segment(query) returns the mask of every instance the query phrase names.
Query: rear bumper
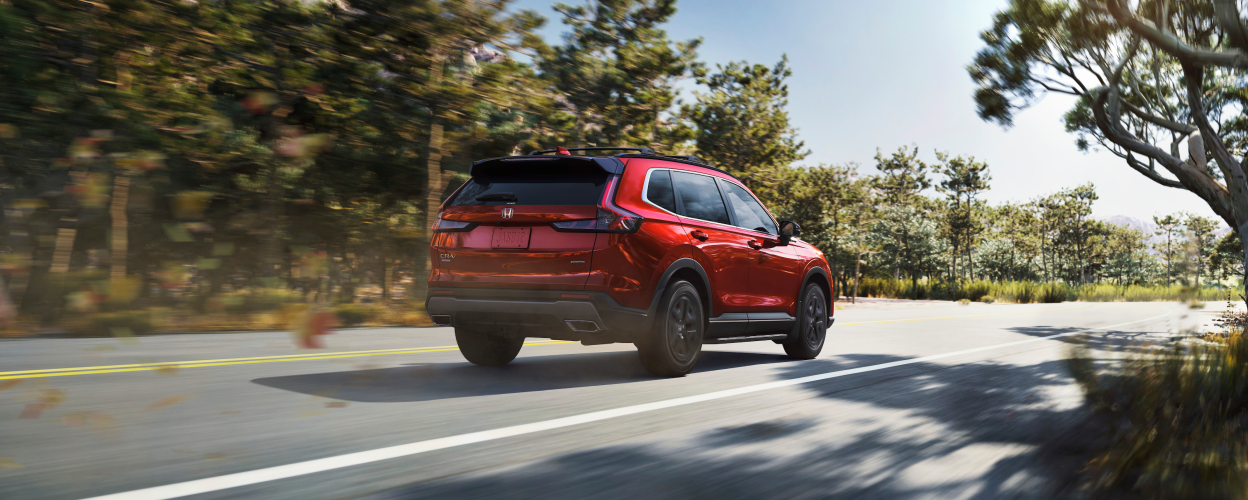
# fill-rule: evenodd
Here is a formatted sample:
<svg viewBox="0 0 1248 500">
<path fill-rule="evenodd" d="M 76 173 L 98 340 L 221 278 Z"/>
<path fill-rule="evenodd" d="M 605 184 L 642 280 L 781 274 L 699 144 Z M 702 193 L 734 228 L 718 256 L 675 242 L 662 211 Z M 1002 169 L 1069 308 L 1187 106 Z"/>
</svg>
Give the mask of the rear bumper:
<svg viewBox="0 0 1248 500">
<path fill-rule="evenodd" d="M 631 342 L 634 334 L 648 330 L 650 318 L 646 311 L 623 307 L 603 292 L 457 288 L 430 288 L 425 308 L 436 323 L 468 328 L 488 329 L 497 333 L 569 340 L 596 340 L 612 342 Z"/>
</svg>

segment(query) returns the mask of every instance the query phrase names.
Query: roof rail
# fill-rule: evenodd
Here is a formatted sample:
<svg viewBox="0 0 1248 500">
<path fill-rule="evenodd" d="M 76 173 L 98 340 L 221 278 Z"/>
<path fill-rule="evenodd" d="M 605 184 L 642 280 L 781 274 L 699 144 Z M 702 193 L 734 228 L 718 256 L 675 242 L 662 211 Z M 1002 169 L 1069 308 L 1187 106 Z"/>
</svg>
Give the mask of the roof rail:
<svg viewBox="0 0 1248 500">
<path fill-rule="evenodd" d="M 659 156 L 652 149 L 648 148 L 614 147 L 585 147 L 583 148 L 562 148 L 568 151 L 638 151 L 642 154 Z M 551 150 L 539 150 L 530 152 L 529 155 L 539 155 L 559 152 L 556 148 Z"/>
<path fill-rule="evenodd" d="M 710 163 L 696 156 L 690 155 L 656 155 L 658 156 L 681 159 L 705 165 L 710 165 Z"/>
<path fill-rule="evenodd" d="M 640 151 L 642 155 L 649 155 L 660 156 L 648 147 L 564 147 L 563 151 Z M 549 155 L 549 153 L 557 152 L 560 150 L 541 150 L 529 152 L 529 156 L 538 155 Z"/>
</svg>

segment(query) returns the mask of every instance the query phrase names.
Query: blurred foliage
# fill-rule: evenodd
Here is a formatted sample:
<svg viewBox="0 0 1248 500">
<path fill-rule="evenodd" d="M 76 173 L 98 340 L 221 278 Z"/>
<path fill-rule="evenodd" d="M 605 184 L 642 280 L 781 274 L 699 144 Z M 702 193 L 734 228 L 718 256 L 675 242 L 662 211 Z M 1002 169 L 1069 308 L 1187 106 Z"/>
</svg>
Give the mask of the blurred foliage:
<svg viewBox="0 0 1248 500">
<path fill-rule="evenodd" d="M 1248 385 L 1248 342 L 1240 331 L 1218 342 L 1187 342 L 1131 355 L 1107 373 L 1100 372 L 1085 347 L 1077 349 L 1068 362 L 1091 407 L 1111 424 L 1108 445 L 1090 460 L 1086 471 L 1093 486 L 1103 490 L 1111 488 L 1133 489 L 1148 498 L 1243 498 L 1248 492 L 1245 470 L 1248 466 Z"/>
<path fill-rule="evenodd" d="M 924 281 L 914 282 L 887 277 L 864 277 L 860 285 L 860 296 L 884 298 L 917 298 L 929 300 L 959 300 L 982 301 L 989 299 L 996 302 L 1021 303 L 1056 303 L 1068 301 L 1104 302 L 1185 301 L 1207 301 L 1226 300 L 1237 292 L 1226 288 L 1205 287 L 1199 288 L 1176 285 L 1129 285 L 1123 286 L 1101 283 L 1081 285 L 1056 282 L 965 280 L 958 282 Z"/>
</svg>

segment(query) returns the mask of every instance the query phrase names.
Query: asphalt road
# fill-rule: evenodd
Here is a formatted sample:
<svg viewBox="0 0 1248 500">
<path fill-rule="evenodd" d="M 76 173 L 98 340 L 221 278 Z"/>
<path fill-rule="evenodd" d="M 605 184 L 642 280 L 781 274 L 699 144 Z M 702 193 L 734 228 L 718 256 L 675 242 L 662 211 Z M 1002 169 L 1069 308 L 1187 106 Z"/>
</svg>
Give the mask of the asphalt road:
<svg viewBox="0 0 1248 500">
<path fill-rule="evenodd" d="M 1070 474 L 1079 467 L 1081 397 L 1062 361 L 1078 337 L 1112 358 L 1114 345 L 1177 333 L 1209 318 L 1172 303 L 1001 305 L 932 304 L 861 306 L 839 311 L 822 357 L 811 361 L 791 361 L 771 342 L 707 346 L 695 372 L 681 379 L 657 379 L 644 372 L 631 345 L 592 346 L 531 339 L 515 362 L 504 368 L 479 368 L 461 360 L 449 328 L 346 329 L 328 337 L 326 350 L 298 350 L 285 332 L 148 336 L 128 345 L 112 339 L 20 339 L 0 341 L 0 499 L 73 499 L 115 494 L 120 498 L 371 498 L 1049 498 L 1067 491 Z M 1106 326 L 1083 335 L 1046 338 Z"/>
</svg>

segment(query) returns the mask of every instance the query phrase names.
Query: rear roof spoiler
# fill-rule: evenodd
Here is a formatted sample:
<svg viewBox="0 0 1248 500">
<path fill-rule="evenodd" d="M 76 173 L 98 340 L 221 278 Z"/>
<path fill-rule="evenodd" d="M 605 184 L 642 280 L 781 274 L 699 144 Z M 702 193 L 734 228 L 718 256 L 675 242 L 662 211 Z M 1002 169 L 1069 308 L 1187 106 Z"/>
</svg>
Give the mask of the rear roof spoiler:
<svg viewBox="0 0 1248 500">
<path fill-rule="evenodd" d="M 561 164 L 565 165 L 574 164 L 581 167 L 589 167 L 596 166 L 606 172 L 613 174 L 622 174 L 624 170 L 624 162 L 614 157 L 600 157 L 557 155 L 526 155 L 524 156 L 512 156 L 492 158 L 474 161 L 469 170 L 469 175 L 476 175 L 483 168 L 490 170 L 512 166 L 533 166 L 534 164 L 551 165 Z"/>
<path fill-rule="evenodd" d="M 661 155 L 649 148 L 609 147 L 586 147 L 584 148 L 563 148 L 552 150 L 542 150 L 532 151 L 528 155 L 491 158 L 473 162 L 469 172 L 471 176 L 480 171 L 477 167 L 500 168 L 507 163 L 517 162 L 513 165 L 519 165 L 523 162 L 553 162 L 552 166 L 560 162 L 578 162 L 577 166 L 590 166 L 582 162 L 594 162 L 604 171 L 614 174 L 623 174 L 624 164 L 620 159 L 637 158 L 657 159 L 689 164 L 720 172 L 740 181 L 736 176 L 711 164 L 711 163 L 693 155 Z M 627 151 L 613 156 L 592 156 L 570 155 L 570 151 Z"/>
</svg>

